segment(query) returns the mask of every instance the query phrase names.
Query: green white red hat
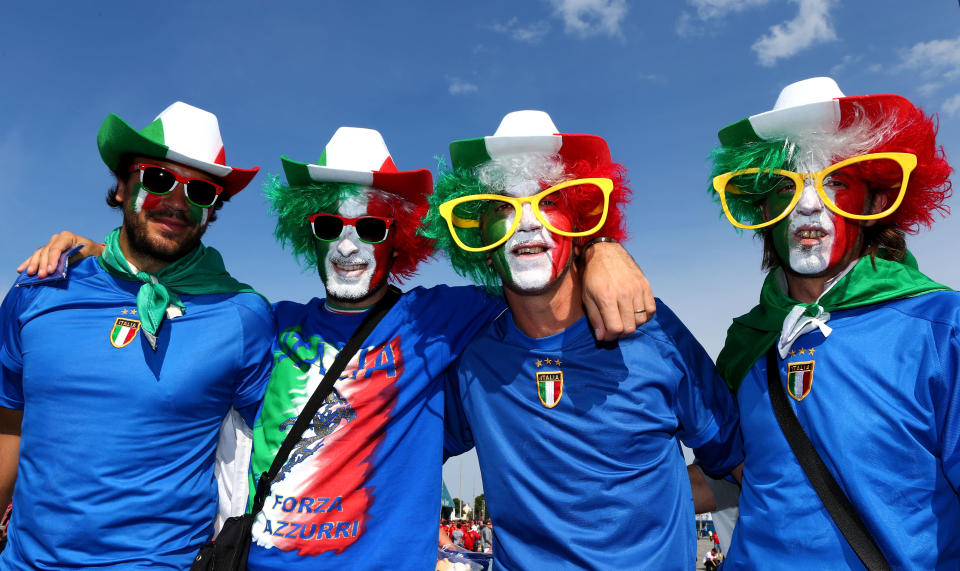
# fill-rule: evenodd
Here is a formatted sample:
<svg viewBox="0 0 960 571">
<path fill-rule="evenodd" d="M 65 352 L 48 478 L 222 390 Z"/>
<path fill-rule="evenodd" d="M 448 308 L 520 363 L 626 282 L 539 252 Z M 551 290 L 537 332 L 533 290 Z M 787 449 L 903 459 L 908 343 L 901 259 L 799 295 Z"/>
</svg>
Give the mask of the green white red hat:
<svg viewBox="0 0 960 571">
<path fill-rule="evenodd" d="M 138 131 L 128 125 L 125 121 L 115 114 L 108 115 L 103 122 L 98 133 L 97 142 L 102 159 L 111 170 L 116 171 L 123 157 L 131 155 L 163 159 L 190 167 L 211 175 L 219 180 L 228 196 L 232 196 L 247 186 L 257 173 L 260 168 L 243 169 L 227 166 L 225 162 L 225 152 L 216 115 L 207 111 L 178 101 L 163 110 L 149 125 Z"/>
<path fill-rule="evenodd" d="M 454 169 L 469 169 L 495 158 L 521 153 L 541 153 L 549 155 L 557 154 L 567 163 L 582 160 L 587 160 L 597 164 L 609 163 L 611 159 L 607 144 L 600 136 L 585 134 L 560 134 L 547 112 L 532 110 L 522 110 L 508 113 L 502 120 L 495 133 L 491 136 L 454 141 L 450 145 L 451 164 Z"/>
<path fill-rule="evenodd" d="M 340 127 L 329 141 L 315 164 L 294 161 L 285 156 L 280 157 L 289 186 L 305 186 L 310 184 L 328 182 L 354 184 L 383 190 L 417 203 L 423 203 L 432 189 L 432 176 L 429 170 L 398 171 L 381 134 L 373 129 L 350 127 Z"/>
<path fill-rule="evenodd" d="M 816 77 L 793 83 L 783 88 L 772 110 L 748 117 L 721 129 L 717 135 L 724 146 L 738 146 L 746 143 L 788 138 L 806 133 L 834 133 L 848 126 L 859 116 L 864 115 L 875 122 L 885 115 L 905 107 L 913 108 L 912 103 L 900 96 L 892 94 L 845 96 L 835 81 L 828 77 Z"/>
</svg>

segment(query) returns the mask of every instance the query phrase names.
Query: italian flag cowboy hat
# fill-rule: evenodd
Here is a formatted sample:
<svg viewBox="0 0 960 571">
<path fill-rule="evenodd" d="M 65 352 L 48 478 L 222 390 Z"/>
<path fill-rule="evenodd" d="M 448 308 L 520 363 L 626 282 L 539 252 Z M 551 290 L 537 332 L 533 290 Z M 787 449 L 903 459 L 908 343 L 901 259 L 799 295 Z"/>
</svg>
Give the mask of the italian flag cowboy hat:
<svg viewBox="0 0 960 571">
<path fill-rule="evenodd" d="M 418 204 L 425 203 L 426 197 L 432 190 L 432 175 L 428 169 L 405 171 L 398 170 L 380 133 L 372 129 L 352 127 L 340 127 L 333 135 L 315 164 L 298 162 L 283 156 L 281 160 L 287 181 L 290 186 L 303 186 L 325 182 L 355 184 L 386 191 Z"/>
<path fill-rule="evenodd" d="M 772 110 L 748 117 L 719 130 L 718 137 L 723 146 L 737 146 L 753 142 L 786 138 L 807 133 L 834 133 L 847 127 L 858 117 L 865 116 L 874 122 L 901 109 L 915 111 L 914 105 L 900 95 L 888 94 L 845 96 L 835 81 L 828 77 L 816 77 L 793 83 L 783 88 Z"/>
<path fill-rule="evenodd" d="M 98 147 L 103 160 L 111 170 L 116 171 L 123 156 L 132 155 L 163 159 L 185 165 L 216 177 L 228 196 L 233 196 L 247 186 L 258 172 L 260 168 L 243 169 L 226 166 L 224 149 L 217 118 L 214 114 L 182 102 L 175 102 L 160 113 L 149 125 L 138 131 L 128 125 L 125 121 L 115 114 L 108 115 L 101 125 L 97 138 Z"/>
<path fill-rule="evenodd" d="M 508 113 L 502 120 L 495 133 L 491 136 L 454 141 L 450 145 L 451 164 L 454 169 L 470 169 L 497 157 L 521 153 L 542 153 L 548 155 L 558 154 L 565 163 L 586 159 L 594 164 L 602 164 L 611 162 L 609 149 L 605 141 L 600 136 L 585 134 L 560 134 L 547 112 L 532 110 L 522 110 Z"/>
</svg>

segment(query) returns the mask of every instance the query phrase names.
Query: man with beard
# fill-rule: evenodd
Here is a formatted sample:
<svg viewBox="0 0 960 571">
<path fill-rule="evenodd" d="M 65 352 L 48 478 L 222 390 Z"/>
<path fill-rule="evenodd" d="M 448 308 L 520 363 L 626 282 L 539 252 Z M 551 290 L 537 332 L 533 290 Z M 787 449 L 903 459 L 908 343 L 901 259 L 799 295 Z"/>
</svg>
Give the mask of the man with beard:
<svg viewBox="0 0 960 571">
<path fill-rule="evenodd" d="M 116 186 L 108 192 L 107 203 L 123 210 L 123 225 L 106 237 L 103 255 L 78 262 L 67 279 L 10 289 L 0 311 L 0 504 L 5 505 L 13 491 L 13 513 L 7 546 L 0 557 L 1 569 L 57 569 L 105 566 L 186 568 L 211 531 L 217 495 L 213 466 L 218 430 L 231 406 L 252 424 L 270 369 L 269 344 L 273 328 L 268 302 L 226 273 L 219 253 L 200 242 L 221 203 L 244 188 L 259 170 L 227 167 L 216 116 L 178 101 L 166 109 L 148 126 L 137 132 L 115 114 L 105 118 L 98 135 L 99 154 L 116 176 Z"/>
<path fill-rule="evenodd" d="M 718 132 L 721 145 L 714 150 L 713 187 L 730 222 L 738 228 L 757 231 L 764 240 L 764 267 L 770 270 L 761 289 L 759 306 L 734 320 L 717 364 L 739 405 L 745 450 L 739 520 L 723 569 L 862 569 L 870 557 L 865 550 L 856 552 L 838 526 L 800 463 L 787 439 L 803 431 L 839 488 L 839 506 L 844 495 L 856 517 L 893 569 L 955 569 L 960 567 L 960 546 L 955 537 L 960 525 L 960 504 L 956 491 L 960 482 L 960 296 L 922 274 L 906 247 L 904 233 L 932 224 L 934 212 L 946 212 L 943 202 L 950 193 L 950 168 L 936 143 L 935 123 L 906 99 L 895 95 L 845 96 L 831 78 L 813 78 L 784 87 L 773 109 L 730 125 Z M 800 430 L 783 428 L 770 403 L 785 402 L 783 419 L 795 415 Z"/>
<path fill-rule="evenodd" d="M 436 524 L 440 509 L 443 390 L 442 372 L 478 330 L 504 308 L 479 288 L 438 286 L 430 289 L 418 287 L 403 293 L 350 362 L 272 484 L 256 523 L 248 564 L 251 569 L 314 569 L 318 567 L 431 569 L 436 561 Z M 282 158 L 287 185 L 275 177 L 266 190 L 277 220 L 276 236 L 307 266 L 318 269 L 327 296 L 303 303 L 279 302 L 275 307 L 278 335 L 273 347 L 274 368 L 254 430 L 250 490 L 255 490 L 259 476 L 268 469 L 288 431 L 326 371 L 371 307 L 386 294 L 388 278 L 399 281 L 411 275 L 432 252 L 432 243 L 417 233 L 433 185 L 429 170 L 398 171 L 379 132 L 369 129 L 340 127 L 314 165 Z M 645 307 L 644 295 L 635 292 L 642 277 L 621 247 L 615 245 L 616 275 L 596 269 L 598 284 L 621 283 L 633 302 Z M 631 326 L 646 320 L 630 314 Z M 401 528 L 404 543 L 395 541 Z"/>
<path fill-rule="evenodd" d="M 612 162 L 605 140 L 593 135 L 559 134 L 550 117 L 539 110 L 508 113 L 493 136 L 451 143 L 451 167 L 437 183 L 426 225 L 427 231 L 450 256 L 457 270 L 503 295 L 510 308 L 478 334 L 451 369 L 446 392 L 446 457 L 477 447 L 493 529 L 495 566 L 499 569 L 569 569 L 684 568 L 697 558 L 691 490 L 679 441 L 696 450 L 706 471 L 725 475 L 742 460 L 735 408 L 706 353 L 676 316 L 660 301 L 656 315 L 636 332 L 615 343 L 598 343 L 590 330 L 581 305 L 581 273 L 574 259 L 595 235 L 622 236 L 621 207 L 628 195 L 622 166 Z"/>
</svg>

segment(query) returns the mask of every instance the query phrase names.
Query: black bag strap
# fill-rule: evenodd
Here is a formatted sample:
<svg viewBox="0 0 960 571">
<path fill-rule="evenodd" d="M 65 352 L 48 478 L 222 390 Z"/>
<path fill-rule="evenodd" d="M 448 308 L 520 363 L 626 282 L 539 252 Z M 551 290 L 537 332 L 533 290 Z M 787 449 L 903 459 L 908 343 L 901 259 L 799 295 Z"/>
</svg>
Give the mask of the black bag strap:
<svg viewBox="0 0 960 571">
<path fill-rule="evenodd" d="M 790 406 L 780 376 L 775 347 L 771 347 L 766 356 L 769 395 L 773 409 L 781 429 L 804 472 L 833 520 L 849 544 L 866 568 L 871 571 L 889 571 L 891 567 L 853 505 L 844 493 L 820 457 Z"/>
<path fill-rule="evenodd" d="M 367 314 L 345 346 L 340 351 L 314 392 L 304 407 L 282 443 L 269 469 L 259 477 L 251 514 L 258 514 L 262 509 L 273 481 L 296 444 L 312 421 L 316 413 L 332 390 L 335 383 L 346 366 L 375 327 L 402 295 L 399 289 L 390 285 L 384 295 Z"/>
</svg>

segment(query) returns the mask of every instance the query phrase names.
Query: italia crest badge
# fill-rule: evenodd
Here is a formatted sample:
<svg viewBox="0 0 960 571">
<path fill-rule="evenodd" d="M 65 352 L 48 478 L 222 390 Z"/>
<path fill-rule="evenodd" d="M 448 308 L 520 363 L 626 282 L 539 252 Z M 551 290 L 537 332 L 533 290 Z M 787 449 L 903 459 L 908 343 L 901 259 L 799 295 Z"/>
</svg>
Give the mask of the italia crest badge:
<svg viewBox="0 0 960 571">
<path fill-rule="evenodd" d="M 117 317 L 110 334 L 110 341 L 113 346 L 117 348 L 124 347 L 133 341 L 141 327 L 140 321 L 121 317 Z"/>
<path fill-rule="evenodd" d="M 812 385 L 815 361 L 809 361 L 789 363 L 787 373 L 787 391 L 795 400 L 800 401 L 810 393 Z"/>
<path fill-rule="evenodd" d="M 536 376 L 538 395 L 541 403 L 548 408 L 553 408 L 558 404 L 563 394 L 563 371 L 537 371 Z"/>
</svg>

